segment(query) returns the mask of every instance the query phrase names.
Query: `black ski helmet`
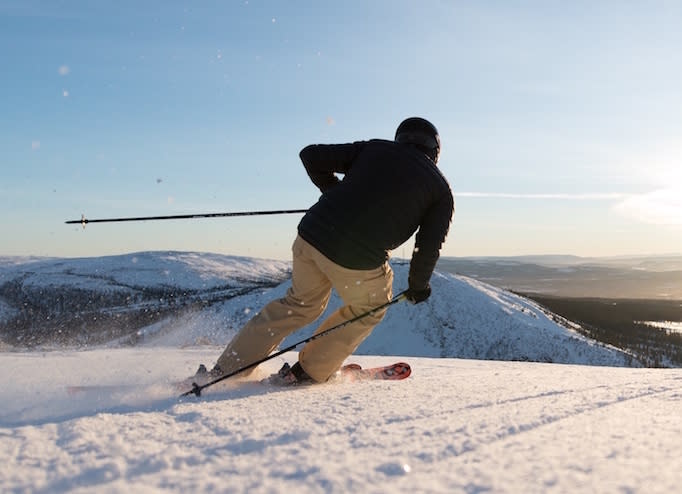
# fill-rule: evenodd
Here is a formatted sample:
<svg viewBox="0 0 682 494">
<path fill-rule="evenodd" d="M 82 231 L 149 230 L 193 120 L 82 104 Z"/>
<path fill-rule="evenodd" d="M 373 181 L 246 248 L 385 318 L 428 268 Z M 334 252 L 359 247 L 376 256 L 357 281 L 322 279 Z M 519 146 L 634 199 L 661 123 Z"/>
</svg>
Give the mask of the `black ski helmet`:
<svg viewBox="0 0 682 494">
<path fill-rule="evenodd" d="M 437 164 L 440 152 L 440 138 L 436 127 L 428 121 L 419 117 L 410 117 L 401 122 L 396 131 L 394 141 L 400 143 L 411 144 L 421 149 Z"/>
</svg>

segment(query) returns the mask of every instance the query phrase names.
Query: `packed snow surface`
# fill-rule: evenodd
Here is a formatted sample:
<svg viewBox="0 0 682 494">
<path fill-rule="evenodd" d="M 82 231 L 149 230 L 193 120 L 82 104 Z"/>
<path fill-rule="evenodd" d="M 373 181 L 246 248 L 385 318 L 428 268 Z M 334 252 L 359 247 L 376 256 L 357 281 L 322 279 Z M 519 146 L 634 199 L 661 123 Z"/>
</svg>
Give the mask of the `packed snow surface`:
<svg viewBox="0 0 682 494">
<path fill-rule="evenodd" d="M 238 328 L 267 301 L 286 293 L 289 263 L 171 251 L 89 259 L 0 259 L 0 323 L 8 326 L 30 303 L 41 316 L 11 343 L 0 342 L 0 487 L 2 493 L 268 492 L 281 493 L 488 492 L 676 492 L 682 483 L 682 369 L 641 369 L 625 352 L 584 339 L 573 326 L 520 297 L 466 277 L 434 273 L 432 297 L 422 305 L 396 304 L 350 360 L 367 367 L 399 361 L 409 361 L 414 372 L 406 381 L 337 382 L 287 389 L 263 385 L 260 380 L 297 357 L 292 351 L 262 364 L 250 377 L 228 379 L 197 397 L 178 398 L 188 388 L 172 384 L 194 373 L 199 363 L 212 364 Z M 156 303 L 144 294 L 164 292 L 181 298 L 186 293 L 206 301 L 199 309 L 170 311 L 168 316 L 136 331 L 134 346 L 115 339 L 99 345 L 20 345 L 33 335 L 68 329 L 47 322 L 71 316 L 62 293 L 94 300 L 119 300 L 118 293 L 128 294 L 146 312 Z M 394 264 L 396 294 L 407 286 L 407 265 Z M 297 342 L 315 329 L 315 324 L 289 337 L 285 345 Z M 102 330 L 75 319 L 90 331 Z M 61 304 L 53 313 L 52 299 Z M 113 309 L 130 310 L 130 303 Z M 340 304 L 334 297 L 329 310 Z M 105 304 L 95 310 L 111 311 Z"/>
<path fill-rule="evenodd" d="M 404 381 L 341 382 L 287 389 L 264 386 L 257 380 L 278 368 L 291 353 L 264 364 L 249 381 L 234 381 L 205 390 L 201 397 L 180 398 L 168 382 L 191 373 L 197 362 L 213 360 L 219 348 L 177 349 L 162 347 L 68 352 L 3 354 L 0 399 L 0 477 L 3 492 L 178 492 L 280 492 L 284 493 L 351 492 L 624 492 L 675 493 L 682 481 L 682 369 L 640 369 L 454 359 L 359 356 L 351 360 L 367 366 L 408 359 L 414 374 Z M 116 385 L 110 388 L 69 394 L 65 385 L 94 384 Z"/>
</svg>

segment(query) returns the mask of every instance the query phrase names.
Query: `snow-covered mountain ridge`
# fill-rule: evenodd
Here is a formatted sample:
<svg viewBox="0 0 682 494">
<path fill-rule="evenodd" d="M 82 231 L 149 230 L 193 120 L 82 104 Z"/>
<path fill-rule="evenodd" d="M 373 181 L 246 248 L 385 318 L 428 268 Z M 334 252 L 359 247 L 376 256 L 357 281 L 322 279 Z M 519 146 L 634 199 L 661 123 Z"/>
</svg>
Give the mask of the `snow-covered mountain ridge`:
<svg viewBox="0 0 682 494">
<path fill-rule="evenodd" d="M 2 345 L 16 349 L 77 347 L 88 348 L 98 345 L 159 345 L 181 347 L 204 345 L 224 345 L 251 315 L 271 299 L 283 295 L 289 285 L 290 266 L 288 262 L 189 252 L 144 252 L 117 256 L 70 259 L 2 259 L 0 263 L 0 321 Z M 436 272 L 432 279 L 433 294 L 427 302 L 417 305 L 403 303 L 392 306 L 382 322 L 358 350 L 357 354 L 513 360 L 620 366 L 632 365 L 629 356 L 618 350 L 594 343 L 571 329 L 568 323 L 559 324 L 560 318 L 543 310 L 532 301 L 467 277 Z M 408 266 L 403 262 L 394 262 L 394 291 L 398 293 L 407 287 Z M 292 344 L 312 333 L 315 323 L 290 337 L 284 344 Z M 338 306 L 341 300 L 333 296 L 328 312 Z"/>
</svg>

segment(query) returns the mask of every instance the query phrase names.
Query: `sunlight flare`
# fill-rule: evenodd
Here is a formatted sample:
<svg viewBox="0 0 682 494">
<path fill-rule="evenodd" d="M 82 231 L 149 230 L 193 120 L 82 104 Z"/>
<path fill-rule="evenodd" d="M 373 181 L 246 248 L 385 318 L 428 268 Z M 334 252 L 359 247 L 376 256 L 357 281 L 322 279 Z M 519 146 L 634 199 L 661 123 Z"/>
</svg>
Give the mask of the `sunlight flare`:
<svg viewBox="0 0 682 494">
<path fill-rule="evenodd" d="M 614 211 L 624 216 L 646 223 L 664 225 L 682 225 L 682 185 L 675 185 L 670 187 L 659 189 L 646 193 L 633 195 L 620 202 L 614 206 Z"/>
</svg>

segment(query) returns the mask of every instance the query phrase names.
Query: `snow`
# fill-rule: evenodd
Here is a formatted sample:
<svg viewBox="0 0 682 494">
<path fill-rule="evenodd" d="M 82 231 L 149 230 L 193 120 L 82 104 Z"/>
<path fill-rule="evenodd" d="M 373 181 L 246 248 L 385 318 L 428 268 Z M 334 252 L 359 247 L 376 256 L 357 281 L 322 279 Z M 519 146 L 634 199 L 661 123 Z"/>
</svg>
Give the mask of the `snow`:
<svg viewBox="0 0 682 494">
<path fill-rule="evenodd" d="M 290 263 L 283 261 L 253 259 L 253 258 L 204 253 L 168 251 L 170 252 L 142 252 L 123 255 L 86 258 L 54 259 L 0 257 L 0 281 L 18 272 L 24 273 L 27 278 L 24 284 L 47 287 L 57 284 L 86 289 L 95 289 L 102 286 L 114 287 L 121 289 L 132 286 L 153 287 L 179 286 L 186 290 L 193 290 L 223 287 L 228 282 L 238 280 L 277 277 L 290 268 Z"/>
<path fill-rule="evenodd" d="M 253 288 L 241 294 L 143 327 L 138 345 L 130 348 L 115 341 L 85 348 L 45 346 L 28 351 L 14 347 L 0 352 L 0 491 L 11 493 L 36 492 L 297 492 L 505 492 L 676 492 L 682 480 L 682 369 L 629 368 L 630 360 L 617 349 L 595 344 L 529 300 L 469 278 L 436 273 L 432 281 L 433 294 L 427 303 L 414 306 L 404 303 L 393 305 L 382 323 L 349 361 L 371 366 L 403 360 L 410 363 L 414 372 L 406 381 L 334 382 L 310 387 L 284 389 L 261 385 L 259 380 L 297 357 L 293 351 L 264 363 L 248 378 L 233 378 L 204 391 L 201 397 L 178 397 L 182 390 L 171 384 L 193 373 L 199 363 L 212 364 L 239 326 L 266 301 L 287 291 L 288 281 L 269 289 L 258 282 L 278 280 L 288 269 L 288 263 L 194 253 L 140 253 L 107 258 L 79 259 L 0 259 L 0 283 L 24 283 L 46 294 L 75 284 L 94 293 L 133 286 L 163 286 L 181 290 L 212 290 L 244 286 Z M 14 300 L 0 300 L 0 321 L 13 317 Z M 396 293 L 406 285 L 406 266 L 395 264 Z M 108 385 L 70 395 L 68 385 Z M 303 339 L 312 327 L 295 334 L 285 345 Z"/>
<path fill-rule="evenodd" d="M 12 311 L 23 310 L 20 297 L 30 295 L 27 302 L 34 303 L 35 299 L 58 300 L 78 288 L 82 293 L 80 307 L 91 306 L 91 300 L 108 299 L 111 293 L 130 294 L 128 303 L 100 308 L 102 313 L 119 314 L 133 309 L 146 310 L 201 300 L 211 304 L 199 310 L 175 310 L 173 316 L 140 329 L 136 337 L 137 345 L 185 347 L 208 344 L 224 346 L 244 323 L 270 299 L 283 296 L 290 285 L 289 277 L 290 263 L 214 254 L 179 252 L 144 252 L 124 255 L 89 258 L 33 260 L 24 264 L 0 261 L 0 322 Z M 575 326 L 543 310 L 532 301 L 468 277 L 436 272 L 430 281 L 434 292 L 427 302 L 416 306 L 398 304 L 390 309 L 382 322 L 356 352 L 363 355 L 405 355 L 423 357 L 448 357 L 619 366 L 631 366 L 631 357 L 618 349 L 598 344 L 578 334 Z M 409 266 L 397 261 L 393 265 L 395 294 L 406 288 Z M 16 306 L 2 305 L 2 284 L 21 287 L 11 294 Z M 316 327 L 314 323 L 283 342 L 288 346 L 311 334 Z M 340 305 L 339 297 L 333 296 L 325 316 Z M 64 320 L 65 313 L 43 313 L 41 317 Z M 109 342 L 116 347 L 123 344 L 127 338 Z M 80 327 L 83 319 L 73 319 L 72 324 Z M 165 295 L 154 295 L 151 289 L 162 290 Z M 26 334 L 22 340 L 30 342 L 32 334 Z M 55 349 L 44 344 L 41 349 Z M 81 345 L 77 338 L 73 346 Z"/>
<path fill-rule="evenodd" d="M 682 369 L 641 369 L 410 357 L 413 376 L 400 382 L 334 383 L 294 389 L 271 388 L 252 381 L 232 382 L 221 388 L 206 390 L 201 398 L 179 398 L 167 381 L 191 374 L 196 362 L 213 360 L 219 348 L 187 349 L 155 348 L 4 354 L 0 396 L 0 477 L 4 492 L 387 492 L 397 489 L 408 492 L 675 492 L 682 478 L 682 424 L 680 417 Z M 69 396 L 63 384 L 137 384 L 130 388 Z M 292 361 L 296 354 L 287 354 L 263 365 L 255 379 L 277 369 L 285 359 Z M 396 361 L 397 357 L 358 356 L 351 359 L 366 366 Z"/>
<path fill-rule="evenodd" d="M 671 333 L 682 333 L 682 323 L 678 322 L 668 321 L 636 321 L 640 324 L 656 328 L 665 330 Z"/>
</svg>

